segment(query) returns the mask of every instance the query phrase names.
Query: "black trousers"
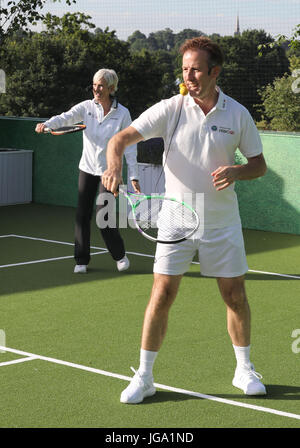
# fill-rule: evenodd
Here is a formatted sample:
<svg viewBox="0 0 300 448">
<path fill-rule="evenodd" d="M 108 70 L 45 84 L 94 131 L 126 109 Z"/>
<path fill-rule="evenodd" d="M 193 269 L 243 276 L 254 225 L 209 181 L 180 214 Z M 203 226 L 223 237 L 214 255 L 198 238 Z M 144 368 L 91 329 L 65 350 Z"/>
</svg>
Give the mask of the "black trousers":
<svg viewBox="0 0 300 448">
<path fill-rule="evenodd" d="M 90 244 L 91 220 L 93 213 L 95 201 L 98 192 L 101 193 L 111 194 L 113 198 L 112 193 L 108 192 L 102 184 L 100 176 L 94 176 L 80 170 L 79 172 L 78 185 L 78 204 L 76 213 L 75 228 L 75 248 L 74 257 L 78 265 L 88 265 L 90 258 Z M 111 228 L 107 226 L 107 227 L 99 229 L 109 252 L 114 260 L 117 261 L 121 259 L 125 256 L 125 249 L 123 240 L 120 235 L 119 231 L 117 227 Z M 107 200 L 104 204 L 96 206 L 96 212 L 97 212 L 107 205 Z"/>
</svg>

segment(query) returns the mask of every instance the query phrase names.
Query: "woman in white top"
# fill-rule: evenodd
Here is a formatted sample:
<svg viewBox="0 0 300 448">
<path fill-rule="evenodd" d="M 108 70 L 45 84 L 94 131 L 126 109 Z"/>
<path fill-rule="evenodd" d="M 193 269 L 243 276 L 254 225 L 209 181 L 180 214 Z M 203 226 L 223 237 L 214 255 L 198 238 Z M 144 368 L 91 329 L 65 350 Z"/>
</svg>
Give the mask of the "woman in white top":
<svg viewBox="0 0 300 448">
<path fill-rule="evenodd" d="M 76 261 L 74 273 L 86 273 L 88 264 L 90 260 L 90 233 L 91 221 L 94 205 L 98 190 L 101 195 L 97 201 L 97 214 L 102 210 L 106 210 L 108 203 L 112 203 L 113 195 L 105 189 L 101 181 L 101 177 L 106 168 L 106 153 L 107 143 L 113 135 L 131 125 L 131 117 L 127 108 L 117 102 L 115 95 L 118 84 L 118 77 L 114 70 L 108 69 L 101 69 L 93 76 L 93 99 L 84 101 L 74 106 L 68 111 L 53 117 L 43 123 L 37 124 L 35 131 L 42 134 L 45 127 L 56 128 L 82 122 L 87 126 L 83 133 L 83 150 L 79 165 L 78 200 L 75 228 L 75 252 L 74 256 Z M 128 269 L 129 261 L 125 253 L 124 243 L 116 226 L 108 225 L 109 222 L 106 215 L 106 224 L 99 226 L 103 238 L 109 251 L 116 263 L 119 271 Z M 125 156 L 134 192 L 141 192 L 138 180 L 137 149 L 135 144 L 128 147 L 125 152 Z M 109 198 L 105 200 L 100 198 Z"/>
</svg>

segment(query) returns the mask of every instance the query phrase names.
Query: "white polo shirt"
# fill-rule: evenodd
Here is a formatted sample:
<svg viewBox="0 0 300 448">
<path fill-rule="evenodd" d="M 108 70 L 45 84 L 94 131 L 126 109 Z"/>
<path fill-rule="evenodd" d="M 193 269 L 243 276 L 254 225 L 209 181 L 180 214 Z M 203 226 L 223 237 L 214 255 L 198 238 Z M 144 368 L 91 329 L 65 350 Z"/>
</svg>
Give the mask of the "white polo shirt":
<svg viewBox="0 0 300 448">
<path fill-rule="evenodd" d="M 56 128 L 70 125 L 82 122 L 87 126 L 83 133 L 83 150 L 79 166 L 80 170 L 93 175 L 97 175 L 101 176 L 106 169 L 106 151 L 108 142 L 113 135 L 130 125 L 132 120 L 128 109 L 114 100 L 110 111 L 105 117 L 102 106 L 93 100 L 86 100 L 74 106 L 68 111 L 53 117 L 45 122 L 46 126 L 52 128 Z M 129 171 L 130 179 L 138 179 L 137 148 L 135 144 L 126 148 L 125 152 L 125 156 Z"/>
<path fill-rule="evenodd" d="M 156 137 L 163 137 L 165 146 L 164 158 L 165 184 L 166 195 L 186 200 L 193 195 L 193 203 L 200 217 L 201 227 L 210 228 L 220 228 L 237 224 L 240 220 L 237 198 L 234 189 L 234 184 L 221 191 L 217 191 L 213 185 L 211 173 L 220 166 L 234 165 L 234 157 L 237 147 L 245 157 L 249 158 L 259 155 L 262 151 L 262 146 L 259 134 L 252 118 L 246 108 L 217 88 L 219 92 L 218 103 L 206 116 L 190 95 L 183 96 L 177 95 L 156 104 L 140 115 L 131 125 L 143 136 L 144 140 Z M 175 128 L 179 113 L 181 102 L 182 107 L 178 124 L 168 150 L 168 145 Z M 200 202 L 195 202 L 195 193 L 200 193 Z"/>
</svg>

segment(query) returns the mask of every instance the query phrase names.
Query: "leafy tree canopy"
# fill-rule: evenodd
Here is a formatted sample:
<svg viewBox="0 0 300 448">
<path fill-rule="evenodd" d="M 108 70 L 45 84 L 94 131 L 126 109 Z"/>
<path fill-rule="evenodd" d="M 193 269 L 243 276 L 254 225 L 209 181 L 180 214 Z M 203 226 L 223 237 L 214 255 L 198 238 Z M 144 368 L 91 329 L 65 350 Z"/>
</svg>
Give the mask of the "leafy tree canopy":
<svg viewBox="0 0 300 448">
<path fill-rule="evenodd" d="M 137 30 L 125 41 L 117 39 L 115 31 L 96 29 L 89 16 L 81 13 L 67 13 L 62 18 L 40 12 L 47 0 L 11 0 L 6 8 L 0 9 L 2 24 L 0 35 L 3 43 L 0 47 L 1 67 L 5 72 L 7 81 L 6 94 L 0 96 L 0 114 L 8 115 L 47 117 L 59 113 L 80 101 L 91 97 L 90 87 L 93 74 L 100 68 L 106 67 L 115 69 L 120 79 L 118 97 L 121 103 L 128 107 L 134 119 L 149 106 L 162 99 L 178 93 L 177 80 L 181 78 L 181 57 L 178 48 L 186 39 L 205 34 L 199 30 L 186 29 L 176 34 L 169 28 L 146 35 Z M 224 52 L 225 62 L 218 83 L 225 93 L 231 96 L 248 108 L 255 119 L 260 121 L 262 113 L 270 121 L 274 119 L 267 110 L 267 97 L 264 90 L 268 85 L 268 96 L 274 88 L 274 79 L 278 80 L 283 78 L 290 83 L 293 70 L 299 69 L 290 58 L 290 66 L 286 53 L 286 47 L 281 45 L 263 30 L 246 30 L 239 36 L 221 36 L 215 33 L 210 37 L 219 43 Z M 47 30 L 35 34 L 27 29 L 41 19 Z M 294 44 L 288 46 L 289 52 L 293 49 L 295 58 L 299 49 L 297 42 L 300 32 L 300 24 L 294 35 Z M 265 109 L 254 107 L 264 102 Z M 299 95 L 293 95 L 292 100 L 299 100 Z M 68 5 L 77 0 L 65 0 Z M 260 46 L 261 54 L 256 50 Z"/>
<path fill-rule="evenodd" d="M 49 15 L 45 16 L 46 31 L 39 33 L 16 33 L 6 38 L 1 50 L 1 66 L 6 74 L 6 94 L 0 96 L 0 114 L 4 115 L 46 117 L 58 114 L 79 102 L 92 97 L 91 90 L 92 78 L 95 72 L 101 68 L 112 68 L 117 72 L 119 79 L 118 99 L 123 104 L 128 107 L 133 117 L 139 115 L 144 109 L 160 99 L 162 92 L 162 79 L 165 74 L 163 70 L 168 61 L 162 66 L 156 64 L 154 55 L 146 51 L 139 54 L 130 54 L 129 43 L 117 39 L 114 31 L 96 29 L 95 32 L 89 31 L 95 27 L 90 21 L 90 17 L 79 13 L 72 14 L 68 13 L 61 18 Z"/>
<path fill-rule="evenodd" d="M 277 77 L 269 84 L 259 90 L 262 101 L 262 106 L 258 106 L 262 115 L 262 119 L 258 124 L 260 128 L 282 131 L 300 131 L 300 61 L 300 57 L 294 56 L 290 58 L 290 68 L 291 74 L 286 73 L 281 77 Z"/>
<path fill-rule="evenodd" d="M 46 25 L 47 31 L 49 33 L 60 33 L 62 34 L 66 33 L 70 34 L 81 33 L 87 29 L 91 29 L 96 28 L 94 24 L 90 22 L 91 16 L 89 16 L 79 12 L 75 13 L 67 13 L 61 18 L 52 14 L 48 13 L 44 16 L 43 21 L 44 25 Z"/>
<path fill-rule="evenodd" d="M 283 49 L 279 46 L 267 47 L 262 56 L 258 56 L 257 49 L 259 42 L 269 43 L 273 43 L 273 38 L 262 30 L 246 30 L 239 36 L 232 37 L 232 36 L 219 37 L 217 40 L 223 50 L 225 62 L 218 83 L 224 92 L 243 104 L 250 112 L 257 121 L 260 117 L 254 105 L 260 103 L 260 97 L 257 91 L 262 87 L 273 81 L 274 77 L 280 77 L 289 70 L 289 65 L 288 60 Z"/>
<path fill-rule="evenodd" d="M 138 30 L 133 33 L 127 40 L 130 45 L 131 51 L 137 52 L 143 49 L 146 49 L 150 51 L 164 50 L 169 51 L 175 50 L 177 51 L 180 45 L 187 39 L 205 34 L 198 30 L 189 29 L 185 29 L 176 34 L 170 28 L 166 28 L 166 29 L 155 32 L 150 33 L 148 37 L 142 33 Z"/>
<path fill-rule="evenodd" d="M 19 30 L 29 31 L 30 25 L 36 25 L 40 21 L 44 19 L 44 15 L 41 11 L 45 4 L 46 4 L 47 0 L 10 0 L 5 8 L 0 7 L 0 41 L 3 41 L 5 37 L 9 36 Z M 67 5 L 71 5 L 72 3 L 76 3 L 76 0 L 65 0 Z M 52 2 L 60 1 L 62 0 L 52 0 Z"/>
<path fill-rule="evenodd" d="M 262 56 L 265 49 L 268 48 L 272 48 L 277 45 L 287 48 L 290 50 L 290 55 L 297 54 L 295 55 L 300 55 L 300 24 L 298 24 L 293 31 L 291 39 L 289 39 L 284 35 L 278 35 L 273 42 L 270 43 L 260 42 L 257 48 L 258 48 L 258 52 L 259 56 Z"/>
</svg>

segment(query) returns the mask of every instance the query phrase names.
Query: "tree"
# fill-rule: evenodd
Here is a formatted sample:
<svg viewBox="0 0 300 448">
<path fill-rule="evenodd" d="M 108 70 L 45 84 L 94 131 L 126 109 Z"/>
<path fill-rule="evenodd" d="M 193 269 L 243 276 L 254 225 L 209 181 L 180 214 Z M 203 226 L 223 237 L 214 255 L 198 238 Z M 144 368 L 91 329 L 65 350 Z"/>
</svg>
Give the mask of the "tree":
<svg viewBox="0 0 300 448">
<path fill-rule="evenodd" d="M 36 25 L 40 21 L 44 19 L 44 15 L 40 11 L 48 0 L 10 0 L 5 8 L 0 7 L 0 41 L 3 42 L 4 38 L 11 35 L 19 30 L 29 31 L 29 25 Z M 76 0 L 65 0 L 68 6 L 72 4 L 72 3 L 76 3 Z M 62 0 L 51 0 L 54 2 Z"/>
<path fill-rule="evenodd" d="M 291 48 L 292 49 L 296 51 L 300 51 L 300 24 L 298 24 L 295 28 L 293 33 L 292 38 L 289 45 Z"/>
<path fill-rule="evenodd" d="M 174 44 L 175 44 L 175 48 L 178 52 L 178 50 L 181 45 L 186 39 L 190 39 L 196 37 L 198 37 L 202 35 L 206 35 L 201 31 L 197 30 L 188 28 L 181 31 L 175 35 Z"/>
<path fill-rule="evenodd" d="M 284 51 L 281 47 L 276 46 L 272 47 L 267 47 L 263 55 L 259 56 L 257 52 L 258 45 L 262 42 L 265 44 L 271 43 L 275 40 L 263 30 L 246 30 L 239 36 L 232 37 L 228 36 L 218 38 L 217 41 L 223 50 L 225 61 L 218 83 L 224 92 L 243 104 L 250 112 L 256 120 L 261 119 L 258 110 L 255 105 L 259 103 L 261 99 L 258 93 L 258 90 L 273 81 L 275 77 L 280 77 L 289 70 L 289 63 Z"/>
<path fill-rule="evenodd" d="M 138 52 L 144 49 L 148 49 L 148 46 L 147 39 L 146 35 L 142 33 L 138 30 L 136 30 L 133 34 L 128 37 L 127 42 L 129 43 L 131 51 L 134 52 Z"/>
<path fill-rule="evenodd" d="M 291 54 L 296 54 L 300 52 L 300 24 L 298 24 L 293 31 L 293 33 L 291 39 L 289 39 L 284 35 L 277 35 L 274 41 L 270 43 L 260 42 L 258 46 L 257 47 L 259 51 L 258 52 L 259 56 L 263 56 L 263 51 L 267 49 L 268 48 L 273 48 L 275 45 L 280 46 L 288 47 L 291 51 Z"/>
<path fill-rule="evenodd" d="M 290 58 L 290 69 L 292 74 L 285 73 L 281 78 L 277 77 L 274 81 L 258 91 L 262 100 L 262 105 L 260 108 L 263 120 L 258 125 L 260 128 L 269 129 L 280 131 L 300 131 L 300 102 L 299 98 L 300 92 L 300 59 L 294 56 Z"/>
<path fill-rule="evenodd" d="M 149 35 L 149 37 L 152 35 L 156 42 L 157 49 L 162 50 L 170 51 L 174 46 L 174 39 L 175 37 L 173 32 L 170 28 L 166 28 L 165 30 L 158 31 Z"/>
<path fill-rule="evenodd" d="M 94 24 L 90 22 L 91 16 L 89 16 L 79 12 L 74 13 L 67 13 L 61 18 L 57 16 L 47 13 L 42 20 L 47 29 L 47 33 L 62 34 L 74 34 L 78 33 L 82 36 L 87 30 L 84 28 L 91 29 L 95 28 Z"/>
<path fill-rule="evenodd" d="M 7 38 L 2 46 L 2 53 L 1 64 L 7 76 L 6 94 L 0 96 L 0 114 L 5 115 L 47 117 L 58 114 L 81 101 L 92 97 L 90 88 L 93 74 L 102 67 L 115 69 L 119 77 L 119 84 L 118 97 L 120 102 L 128 107 L 133 117 L 137 116 L 147 107 L 151 105 L 159 99 L 160 90 L 163 85 L 163 73 L 161 67 L 156 65 L 154 56 L 148 52 L 132 55 L 128 42 L 118 40 L 114 32 L 107 29 L 103 31 L 98 29 L 96 33 L 89 31 L 90 25 L 89 17 L 78 13 L 65 15 L 61 18 L 48 16 L 46 22 L 48 29 L 40 33 L 16 33 Z"/>
<path fill-rule="evenodd" d="M 79 98 L 83 99 L 88 96 L 85 88 L 88 83 L 88 72 L 89 58 L 83 43 L 76 39 L 65 40 L 58 36 L 48 36 L 37 33 L 31 36 L 26 35 L 19 38 L 6 39 L 5 57 L 1 60 L 7 76 L 7 84 L 6 95 L 0 96 L 0 113 L 4 115 L 47 117 L 72 106 Z"/>
<path fill-rule="evenodd" d="M 120 69 L 120 83 L 122 86 L 118 94 L 121 103 L 129 108 L 133 119 L 140 115 L 143 111 L 161 99 L 161 90 L 163 86 L 162 78 L 164 74 L 160 66 L 156 65 L 155 54 L 144 50 L 139 53 L 132 54 L 131 57 L 126 60 Z"/>
<path fill-rule="evenodd" d="M 201 31 L 190 29 L 185 29 L 178 33 L 179 34 L 174 34 L 170 28 L 164 28 L 166 29 L 155 32 L 151 32 L 147 38 L 144 34 L 139 31 L 135 31 L 132 35 L 128 37 L 127 41 L 130 45 L 132 51 L 141 51 L 142 49 L 152 51 L 156 51 L 161 50 L 170 51 L 174 50 L 178 51 L 179 46 L 187 39 L 205 34 Z"/>
<path fill-rule="evenodd" d="M 174 60 L 175 60 L 174 55 L 172 52 L 164 50 L 157 50 L 153 55 L 155 65 L 159 70 L 161 74 L 161 83 L 157 90 L 158 98 L 168 98 L 174 94 L 178 93 L 178 89 L 176 86 L 176 82 Z"/>
</svg>

